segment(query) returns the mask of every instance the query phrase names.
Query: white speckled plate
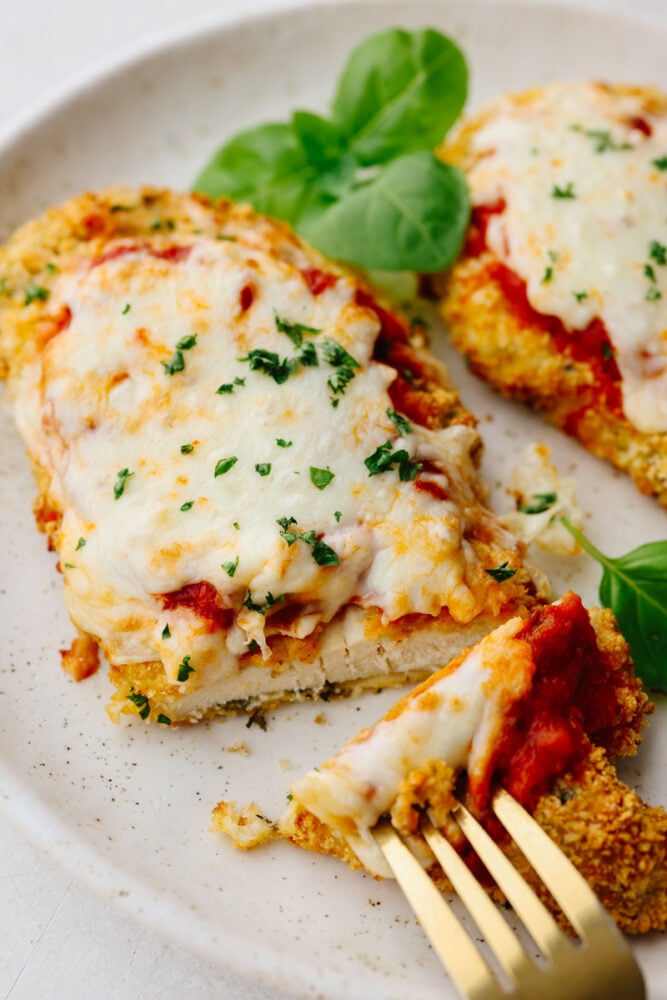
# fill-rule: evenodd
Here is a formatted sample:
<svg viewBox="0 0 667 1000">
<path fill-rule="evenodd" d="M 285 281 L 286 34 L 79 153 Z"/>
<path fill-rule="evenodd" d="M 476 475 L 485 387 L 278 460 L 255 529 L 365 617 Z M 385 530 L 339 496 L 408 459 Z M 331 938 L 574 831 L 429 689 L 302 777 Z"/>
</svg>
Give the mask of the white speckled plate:
<svg viewBox="0 0 667 1000">
<path fill-rule="evenodd" d="M 20 444 L 7 417 L 0 415 L 0 548 L 1 556 L 0 789 L 7 810 L 42 848 L 109 899 L 184 945 L 241 972 L 304 995 L 352 998 L 453 998 L 453 991 L 394 884 L 376 882 L 335 863 L 280 845 L 243 855 L 208 832 L 210 807 L 220 798 L 256 799 L 270 815 L 282 809 L 287 783 L 385 708 L 387 697 L 324 705 L 325 724 L 314 724 L 322 705 L 288 708 L 270 718 L 268 732 L 245 728 L 244 720 L 167 732 L 135 722 L 113 727 L 103 709 L 110 690 L 103 673 L 77 686 L 60 671 L 58 649 L 69 645 L 72 632 L 61 605 L 60 578 L 29 513 L 34 488 Z M 204 29 L 128 58 L 20 124 L 0 142 L 0 233 L 82 189 L 125 180 L 186 187 L 221 139 L 243 126 L 284 115 L 296 106 L 323 109 L 349 47 L 370 32 L 389 25 L 435 25 L 459 39 L 472 64 L 472 105 L 503 90 L 566 77 L 593 77 L 659 83 L 664 74 L 665 33 L 645 25 L 539 4 L 503 2 L 403 0 L 333 4 Z M 561 470 L 576 476 L 593 539 L 612 554 L 665 535 L 665 514 L 623 479 L 517 407 L 503 402 L 469 377 L 459 359 L 451 358 L 436 326 L 433 347 L 447 359 L 469 405 L 480 415 L 487 444 L 485 471 L 503 507 L 505 474 L 526 442 L 539 437 L 551 444 Z M 667 803 L 667 717 L 657 713 L 638 759 L 624 773 L 653 801 Z M 550 566 L 558 586 L 574 585 L 589 602 L 595 600 L 597 569 L 584 559 Z M 656 938 L 637 946 L 656 1000 L 667 995 L 667 962 Z M 248 757 L 224 749 L 240 740 L 248 744 Z"/>
</svg>

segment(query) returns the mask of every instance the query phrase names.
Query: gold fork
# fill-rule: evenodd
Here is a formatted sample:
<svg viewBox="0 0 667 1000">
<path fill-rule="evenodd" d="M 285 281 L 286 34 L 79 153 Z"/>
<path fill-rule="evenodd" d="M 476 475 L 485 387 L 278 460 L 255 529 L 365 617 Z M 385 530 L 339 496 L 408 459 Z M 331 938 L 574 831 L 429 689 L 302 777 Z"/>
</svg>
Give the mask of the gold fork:
<svg viewBox="0 0 667 1000">
<path fill-rule="evenodd" d="M 569 938 L 491 837 L 460 802 L 451 813 L 467 839 L 505 895 L 541 953 L 539 963 L 529 956 L 519 939 L 455 849 L 426 818 L 421 830 L 431 849 L 484 938 L 499 967 L 500 976 L 484 958 L 444 898 L 388 820 L 379 822 L 372 832 L 398 882 L 442 962 L 463 997 L 473 1000 L 611 1000 L 646 1000 L 643 976 L 626 942 L 582 876 L 536 822 L 510 794 L 500 789 L 491 801 L 494 812 L 555 899 L 580 939 Z"/>
</svg>

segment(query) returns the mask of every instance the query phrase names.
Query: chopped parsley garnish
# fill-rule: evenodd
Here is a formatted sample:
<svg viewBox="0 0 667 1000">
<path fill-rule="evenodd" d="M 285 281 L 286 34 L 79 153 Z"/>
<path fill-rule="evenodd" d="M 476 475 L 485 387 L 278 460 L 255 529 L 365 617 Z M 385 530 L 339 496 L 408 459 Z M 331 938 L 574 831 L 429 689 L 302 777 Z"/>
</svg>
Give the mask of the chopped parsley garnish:
<svg viewBox="0 0 667 1000">
<path fill-rule="evenodd" d="M 596 153 L 603 153 L 609 151 L 621 151 L 630 150 L 635 148 L 631 143 L 623 142 L 619 143 L 614 140 L 609 130 L 595 129 L 585 129 L 580 125 L 576 124 L 571 126 L 572 131 L 579 132 L 595 141 L 595 145 L 594 149 Z"/>
<path fill-rule="evenodd" d="M 340 510 L 336 510 L 333 515 L 336 521 L 336 522 L 340 522 L 341 516 L 342 518 L 342 513 Z"/>
<path fill-rule="evenodd" d="M 70 562 L 65 562 L 64 564 L 64 568 L 69 569 L 71 569 L 76 568 L 75 564 L 69 563 Z"/>
<path fill-rule="evenodd" d="M 225 474 L 237 463 L 238 459 L 235 455 L 230 457 L 221 459 L 216 463 L 214 474 L 214 479 L 221 475 Z"/>
<path fill-rule="evenodd" d="M 44 287 L 30 283 L 26 286 L 25 293 L 24 305 L 28 306 L 36 300 L 43 301 L 48 300 L 50 293 L 48 289 Z"/>
<path fill-rule="evenodd" d="M 164 626 L 164 627 L 161 634 L 162 639 L 167 639 L 171 637 L 170 627 L 168 623 Z"/>
<path fill-rule="evenodd" d="M 326 382 L 334 395 L 343 395 L 349 382 L 355 377 L 356 371 L 360 368 L 360 364 L 334 339 L 327 337 L 322 344 L 322 351 L 325 361 L 331 366 L 338 370 Z M 332 405 L 337 406 L 338 400 L 332 400 Z"/>
<path fill-rule="evenodd" d="M 550 249 L 547 251 L 547 255 L 552 262 L 555 263 L 558 259 L 558 252 L 553 250 L 554 249 Z"/>
<path fill-rule="evenodd" d="M 667 171 L 667 156 L 663 156 L 652 161 L 652 165 L 656 167 L 659 171 Z"/>
<path fill-rule="evenodd" d="M 164 220 L 157 218 L 152 222 L 151 227 L 153 230 L 166 229 L 172 231 L 175 227 L 175 223 L 173 219 L 169 218 Z"/>
<path fill-rule="evenodd" d="M 122 311 L 122 315 L 126 315 L 131 310 L 131 306 L 130 303 L 126 303 Z"/>
<path fill-rule="evenodd" d="M 576 292 L 576 291 L 572 293 L 578 303 L 583 302 L 588 296 L 588 292 L 582 291 Z"/>
<path fill-rule="evenodd" d="M 643 270 L 644 276 L 648 278 L 653 284 L 657 282 L 655 271 L 652 265 L 646 263 Z"/>
<path fill-rule="evenodd" d="M 235 560 L 225 562 L 221 564 L 221 568 L 226 572 L 229 577 L 233 577 L 234 576 L 239 563 L 239 556 L 237 556 Z"/>
<path fill-rule="evenodd" d="M 650 243 L 649 250 L 649 255 L 658 265 L 663 266 L 667 265 L 667 247 L 655 240 Z"/>
<path fill-rule="evenodd" d="M 235 377 L 233 382 L 221 384 L 216 391 L 217 394 L 230 394 L 234 392 L 235 387 L 245 385 L 245 378 Z"/>
<path fill-rule="evenodd" d="M 124 493 L 127 482 L 135 473 L 130 472 L 128 468 L 124 468 L 119 471 L 113 488 L 114 499 L 119 499 Z"/>
<path fill-rule="evenodd" d="M 298 522 L 292 517 L 279 518 L 277 522 L 282 528 L 280 534 L 285 540 L 289 546 L 300 540 L 311 547 L 313 558 L 318 565 L 325 566 L 331 566 L 338 565 L 340 561 L 336 552 L 324 542 L 316 538 L 316 532 L 312 530 L 305 532 L 291 531 L 290 527 Z"/>
<path fill-rule="evenodd" d="M 485 572 L 493 578 L 496 582 L 501 583 L 511 578 L 517 571 L 516 569 L 509 567 L 508 562 L 506 560 L 497 567 L 485 570 Z"/>
<path fill-rule="evenodd" d="M 220 233 L 216 235 L 216 239 L 221 241 L 238 242 L 238 237 L 228 234 Z"/>
<path fill-rule="evenodd" d="M 187 443 L 180 446 L 180 452 L 183 454 L 191 454 L 194 450 L 194 445 L 191 443 Z"/>
<path fill-rule="evenodd" d="M 175 350 L 168 362 L 161 362 L 167 374 L 172 375 L 185 369 L 185 361 L 183 351 L 189 350 L 195 346 L 197 342 L 197 335 L 186 335 L 177 342 Z"/>
<path fill-rule="evenodd" d="M 553 492 L 537 493 L 532 495 L 533 503 L 523 505 L 519 505 L 518 509 L 521 513 L 528 514 L 539 514 L 544 512 L 551 508 L 557 501 L 557 493 Z"/>
<path fill-rule="evenodd" d="M 248 645 L 247 650 L 248 654 L 252 654 L 259 651 L 260 647 L 258 642 L 253 638 Z"/>
<path fill-rule="evenodd" d="M 185 655 L 178 667 L 177 679 L 180 683 L 186 681 L 191 673 L 194 672 L 194 668 L 190 664 L 191 655 Z"/>
<path fill-rule="evenodd" d="M 317 334 L 322 331 L 318 328 L 311 327 L 300 323 L 293 323 L 283 319 L 274 312 L 275 325 L 278 331 L 287 335 L 292 341 L 296 348 L 301 347 L 303 340 L 303 335 L 308 333 L 313 334 Z"/>
<path fill-rule="evenodd" d="M 261 477 L 265 477 L 269 475 L 271 471 L 271 463 L 259 463 L 255 465 L 255 470 Z"/>
<path fill-rule="evenodd" d="M 319 362 L 315 346 L 312 342 L 307 342 L 302 345 L 296 357 L 296 361 L 304 367 L 319 367 Z"/>
<path fill-rule="evenodd" d="M 84 537 L 80 537 L 77 542 L 77 544 L 74 551 L 78 551 L 86 545 L 86 540 Z"/>
<path fill-rule="evenodd" d="M 270 592 L 267 592 L 266 597 L 263 604 L 258 604 L 253 601 L 251 592 L 249 590 L 242 605 L 249 610 L 265 616 L 267 610 L 277 603 L 282 603 L 287 595 L 283 594 L 276 597 Z"/>
<path fill-rule="evenodd" d="M 409 421 L 400 414 L 396 412 L 393 408 L 389 407 L 385 412 L 394 425 L 401 436 L 405 436 L 412 432 L 413 428 Z"/>
<path fill-rule="evenodd" d="M 662 298 L 662 294 L 656 287 L 652 286 L 647 290 L 645 298 L 648 302 L 656 301 Z"/>
<path fill-rule="evenodd" d="M 409 481 L 413 480 L 421 468 L 421 463 L 411 460 L 408 452 L 403 449 L 392 451 L 392 441 L 387 441 L 376 449 L 373 453 L 364 460 L 369 476 L 380 474 L 389 471 L 396 465 L 400 481 Z"/>
<path fill-rule="evenodd" d="M 181 512 L 185 512 L 191 510 L 194 505 L 195 501 L 191 500 L 183 503 L 179 508 Z"/>
<path fill-rule="evenodd" d="M 614 350 L 611 344 L 607 341 L 603 341 L 601 346 L 602 354 L 604 360 L 608 360 L 614 357 Z"/>
<path fill-rule="evenodd" d="M 576 195 L 574 191 L 574 186 L 571 180 L 565 187 L 561 187 L 554 185 L 551 192 L 551 197 L 559 199 L 575 199 Z"/>
<path fill-rule="evenodd" d="M 144 695 L 135 691 L 133 687 L 127 697 L 137 708 L 139 716 L 144 720 L 147 719 L 150 713 L 150 704 L 148 698 Z"/>
<path fill-rule="evenodd" d="M 293 441 L 288 441 L 282 438 L 277 438 L 276 441 L 277 446 L 284 448 L 288 448 L 293 446 Z"/>
<path fill-rule="evenodd" d="M 157 723 L 165 725 L 170 726 L 172 721 L 169 717 L 164 714 L 160 713 L 157 717 Z"/>
<path fill-rule="evenodd" d="M 282 358 L 276 353 L 265 349 L 251 349 L 247 355 L 238 360 L 249 363 L 251 370 L 260 371 L 273 379 L 278 384 L 283 384 L 298 368 L 298 359 Z"/>
<path fill-rule="evenodd" d="M 317 489 L 323 490 L 328 486 L 335 476 L 329 469 L 323 469 L 311 466 L 309 471 L 310 473 L 310 480 Z"/>
<path fill-rule="evenodd" d="M 235 522 L 234 521 L 233 526 L 235 529 L 236 530 L 240 530 L 240 526 L 239 522 Z"/>
<path fill-rule="evenodd" d="M 553 277 L 553 269 L 550 265 L 545 268 L 545 272 L 541 280 L 541 284 L 545 284 L 550 282 Z"/>
<path fill-rule="evenodd" d="M 401 370 L 401 376 L 409 385 L 413 387 L 416 385 L 414 373 L 409 369 L 405 368 Z"/>
</svg>

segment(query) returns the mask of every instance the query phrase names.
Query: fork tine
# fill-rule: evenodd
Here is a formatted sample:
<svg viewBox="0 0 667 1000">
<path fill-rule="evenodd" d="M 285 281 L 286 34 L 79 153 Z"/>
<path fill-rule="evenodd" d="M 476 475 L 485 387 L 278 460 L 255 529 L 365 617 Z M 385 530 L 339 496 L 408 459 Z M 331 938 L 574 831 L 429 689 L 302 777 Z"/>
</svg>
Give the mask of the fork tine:
<svg viewBox="0 0 667 1000">
<path fill-rule="evenodd" d="M 525 966 L 529 959 L 519 940 L 489 897 L 456 850 L 432 823 L 425 819 L 421 825 L 421 831 L 456 892 L 460 897 L 483 935 L 501 967 L 511 981 L 516 984 L 518 974 Z"/>
<path fill-rule="evenodd" d="M 444 898 L 411 852 L 388 821 L 382 821 L 373 830 L 374 837 L 442 963 L 461 992 L 471 1000 L 497 1000 L 499 990 L 491 969 L 477 949 Z"/>
<path fill-rule="evenodd" d="M 585 940 L 601 931 L 611 934 L 624 944 L 624 939 L 604 910 L 589 885 L 570 861 L 517 801 L 503 789 L 499 789 L 494 796 L 492 805 L 494 811 L 549 890 L 577 933 Z"/>
<path fill-rule="evenodd" d="M 549 912 L 502 851 L 465 807 L 459 803 L 452 812 L 464 834 L 507 898 L 515 911 L 544 955 L 552 959 L 563 946 L 569 947 L 570 943 Z"/>
</svg>

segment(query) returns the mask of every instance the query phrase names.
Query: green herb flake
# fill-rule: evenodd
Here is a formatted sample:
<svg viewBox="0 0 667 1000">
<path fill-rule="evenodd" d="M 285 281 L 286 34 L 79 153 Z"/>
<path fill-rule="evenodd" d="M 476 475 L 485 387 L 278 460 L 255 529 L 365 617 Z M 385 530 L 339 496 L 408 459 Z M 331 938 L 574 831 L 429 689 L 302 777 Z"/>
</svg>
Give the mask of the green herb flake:
<svg viewBox="0 0 667 1000">
<path fill-rule="evenodd" d="M 293 517 L 278 518 L 277 522 L 281 527 L 280 534 L 290 547 L 297 541 L 302 541 L 310 547 L 315 562 L 322 566 L 331 566 L 338 565 L 340 561 L 336 552 L 324 542 L 316 538 L 316 532 L 312 530 L 304 532 L 290 530 L 298 521 Z"/>
<path fill-rule="evenodd" d="M 70 562 L 66 562 L 63 564 L 65 569 L 72 569 L 76 568 L 75 564 L 69 563 Z"/>
<path fill-rule="evenodd" d="M 667 155 L 659 158 L 652 160 L 652 165 L 657 169 L 661 171 L 667 171 Z"/>
<path fill-rule="evenodd" d="M 171 376 L 185 369 L 185 361 L 183 353 L 180 350 L 176 350 L 167 362 L 161 362 L 166 374 Z"/>
<path fill-rule="evenodd" d="M 333 515 L 336 522 L 340 522 L 342 516 L 342 512 L 340 510 L 336 510 Z"/>
<path fill-rule="evenodd" d="M 135 474 L 127 468 L 119 470 L 113 489 L 114 500 L 118 500 L 123 495 L 127 482 Z"/>
<path fill-rule="evenodd" d="M 192 509 L 194 505 L 195 501 L 191 500 L 186 502 L 185 502 L 180 506 L 179 510 L 182 512 L 186 512 Z"/>
<path fill-rule="evenodd" d="M 137 707 L 139 716 L 144 720 L 146 720 L 150 714 L 150 704 L 148 698 L 144 695 L 136 691 L 132 688 L 126 698 Z"/>
<path fill-rule="evenodd" d="M 532 495 L 533 503 L 526 504 L 518 506 L 518 510 L 522 513 L 530 515 L 543 513 L 551 508 L 556 502 L 558 498 L 556 492 L 549 492 L 545 493 L 537 493 Z"/>
<path fill-rule="evenodd" d="M 238 531 L 239 529 L 240 531 L 240 526 L 239 522 L 235 521 L 233 524 L 234 529 Z"/>
<path fill-rule="evenodd" d="M 214 471 L 214 479 L 225 474 L 237 463 L 238 459 L 235 455 L 230 457 L 221 459 L 217 461 Z"/>
<path fill-rule="evenodd" d="M 237 242 L 239 237 L 229 234 L 220 233 L 216 235 L 216 239 L 220 241 Z"/>
<path fill-rule="evenodd" d="M 265 349 L 251 349 L 246 356 L 240 358 L 240 362 L 247 362 L 253 371 L 259 371 L 271 378 L 278 384 L 283 384 L 298 368 L 298 359 L 282 358 L 276 353 Z"/>
<path fill-rule="evenodd" d="M 169 717 L 162 713 L 157 715 L 157 723 L 168 726 L 172 725 L 172 721 Z"/>
<path fill-rule="evenodd" d="M 48 289 L 44 287 L 29 283 L 25 289 L 24 305 L 27 306 L 36 301 L 47 301 L 49 297 L 50 293 Z"/>
<path fill-rule="evenodd" d="M 400 436 L 404 436 L 413 432 L 413 428 L 410 422 L 400 414 L 396 412 L 393 408 L 389 407 L 385 412 L 394 425 Z"/>
<path fill-rule="evenodd" d="M 645 277 L 649 279 L 652 283 L 656 283 L 657 279 L 653 266 L 649 264 L 645 264 L 643 269 L 643 273 Z"/>
<path fill-rule="evenodd" d="M 321 566 L 334 566 L 339 565 L 340 560 L 336 552 L 329 546 L 321 540 L 315 540 L 312 545 L 312 553 L 314 561 Z"/>
<path fill-rule="evenodd" d="M 232 561 L 228 561 L 221 564 L 221 568 L 225 571 L 230 578 L 234 576 L 239 564 L 239 555 Z"/>
<path fill-rule="evenodd" d="M 261 477 L 265 477 L 269 475 L 271 471 L 271 463 L 259 463 L 255 465 L 255 470 Z"/>
<path fill-rule="evenodd" d="M 594 129 L 585 129 L 580 125 L 577 124 L 570 126 L 572 131 L 578 132 L 595 141 L 594 151 L 599 154 L 610 151 L 622 151 L 631 150 L 635 148 L 631 143 L 625 142 L 616 142 L 613 138 L 610 130 Z"/>
<path fill-rule="evenodd" d="M 276 441 L 277 446 L 283 448 L 288 448 L 293 446 L 293 441 L 288 441 L 282 438 L 277 438 Z"/>
<path fill-rule="evenodd" d="M 576 291 L 572 293 L 574 297 L 578 303 L 582 303 L 586 299 L 588 298 L 588 292 L 584 291 L 580 291 L 578 292 Z"/>
<path fill-rule="evenodd" d="M 52 262 L 48 262 L 45 267 L 46 271 L 52 274 L 58 273 L 58 267 Z"/>
<path fill-rule="evenodd" d="M 558 199 L 576 199 L 576 194 L 574 190 L 574 185 L 571 180 L 565 187 L 559 187 L 558 185 L 554 185 L 551 192 L 551 197 Z"/>
<path fill-rule="evenodd" d="M 553 268 L 550 266 L 546 266 L 544 274 L 541 280 L 541 284 L 545 284 L 550 283 L 553 278 Z"/>
<path fill-rule="evenodd" d="M 667 247 L 657 241 L 653 240 L 650 244 L 649 249 L 649 255 L 659 266 L 663 266 L 667 265 Z"/>
<path fill-rule="evenodd" d="M 180 446 L 180 452 L 183 454 L 191 454 L 194 450 L 194 445 L 191 443 L 187 443 Z"/>
<path fill-rule="evenodd" d="M 336 475 L 328 469 L 324 469 L 311 466 L 309 470 L 310 480 L 315 487 L 320 490 L 324 490 L 331 482 Z"/>
<path fill-rule="evenodd" d="M 77 542 L 75 549 L 75 551 L 78 551 L 83 548 L 86 544 L 86 540 L 84 537 L 80 537 Z"/>
<path fill-rule="evenodd" d="M 243 602 L 243 606 L 252 611 L 264 616 L 269 609 L 277 603 L 282 603 L 286 598 L 285 593 L 276 597 L 270 592 L 267 593 L 263 604 L 258 604 L 253 601 L 251 590 L 247 594 Z"/>
<path fill-rule="evenodd" d="M 316 328 L 295 322 L 290 322 L 282 318 L 274 311 L 274 319 L 277 330 L 287 335 L 296 347 L 301 347 L 304 334 L 317 334 L 321 332 L 320 328 Z"/>
<path fill-rule="evenodd" d="M 157 218 L 151 224 L 151 228 L 154 230 L 166 229 L 172 232 L 175 228 L 175 223 L 173 219 L 169 218 L 165 219 Z"/>
<path fill-rule="evenodd" d="M 125 315 L 129 313 L 131 309 L 131 307 L 130 303 L 126 303 L 122 311 L 122 315 Z"/>
<path fill-rule="evenodd" d="M 517 571 L 516 569 L 509 567 L 508 562 L 506 560 L 497 567 L 485 570 L 486 573 L 493 578 L 496 582 L 501 583 L 509 579 L 515 575 Z"/>
<path fill-rule="evenodd" d="M 167 623 L 164 627 L 161 634 L 161 638 L 165 640 L 171 637 L 171 633 L 169 624 Z"/>
<path fill-rule="evenodd" d="M 653 302 L 658 300 L 662 298 L 662 293 L 656 287 L 652 286 L 646 292 L 645 300 L 649 302 Z"/>
<path fill-rule="evenodd" d="M 177 342 L 176 347 L 179 350 L 189 350 L 196 346 L 197 342 L 197 335 L 186 335 Z"/>
<path fill-rule="evenodd" d="M 178 667 L 177 679 L 180 683 L 186 681 L 191 673 L 194 672 L 194 668 L 190 664 L 191 655 L 185 655 Z"/>
<path fill-rule="evenodd" d="M 216 394 L 232 394 L 234 390 L 234 383 L 223 383 L 216 389 Z"/>
<path fill-rule="evenodd" d="M 421 468 L 421 463 L 411 460 L 408 452 L 403 449 L 392 451 L 392 444 L 390 440 L 381 445 L 369 456 L 364 461 L 370 477 L 388 471 L 397 466 L 400 481 L 410 481 L 414 479 Z"/>
</svg>

